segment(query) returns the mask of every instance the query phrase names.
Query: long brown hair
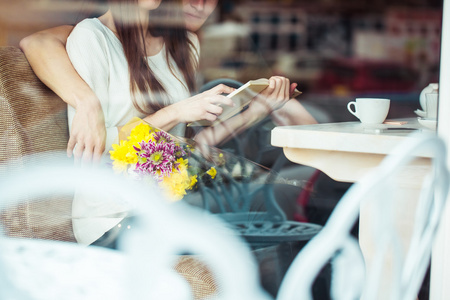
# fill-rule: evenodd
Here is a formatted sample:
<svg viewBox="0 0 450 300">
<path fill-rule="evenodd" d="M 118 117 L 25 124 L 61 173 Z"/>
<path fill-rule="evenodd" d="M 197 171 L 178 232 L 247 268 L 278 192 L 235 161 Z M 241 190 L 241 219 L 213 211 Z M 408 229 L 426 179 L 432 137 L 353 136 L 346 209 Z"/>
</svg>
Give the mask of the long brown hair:
<svg viewBox="0 0 450 300">
<path fill-rule="evenodd" d="M 145 41 L 145 31 L 139 19 L 138 6 L 138 0 L 109 0 L 117 33 L 122 45 L 128 64 L 130 79 L 130 85 L 132 96 L 134 106 L 142 113 L 152 113 L 170 104 L 170 99 L 167 98 L 164 86 L 156 78 L 147 61 Z M 163 0 L 160 6 L 156 9 L 148 12 L 149 23 L 146 29 L 153 36 L 163 38 L 166 51 L 165 55 L 171 72 L 175 76 L 173 66 L 170 62 L 171 56 L 181 72 L 187 85 L 186 88 L 192 93 L 195 88 L 195 74 L 196 62 L 191 41 L 189 40 L 183 17 L 182 6 L 180 0 Z M 137 98 L 138 93 L 143 96 L 141 103 L 138 103 Z M 151 100 L 149 96 L 151 91 L 154 96 Z"/>
</svg>

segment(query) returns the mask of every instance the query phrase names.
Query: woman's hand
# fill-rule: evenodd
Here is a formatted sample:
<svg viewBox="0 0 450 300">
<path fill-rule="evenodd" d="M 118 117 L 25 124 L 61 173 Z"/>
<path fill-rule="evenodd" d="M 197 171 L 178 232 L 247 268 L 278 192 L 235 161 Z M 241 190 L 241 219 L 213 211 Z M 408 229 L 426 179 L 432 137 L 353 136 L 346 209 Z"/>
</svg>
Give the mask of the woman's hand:
<svg viewBox="0 0 450 300">
<path fill-rule="evenodd" d="M 221 84 L 213 88 L 204 92 L 176 103 L 172 105 L 175 110 L 179 123 L 187 123 L 201 120 L 216 121 L 217 116 L 221 114 L 223 110 L 222 105 L 235 106 L 232 100 L 222 95 L 223 93 L 228 94 L 234 91 L 235 89 L 222 84 Z"/>
<path fill-rule="evenodd" d="M 290 84 L 289 79 L 279 76 L 274 76 L 269 79 L 269 86 L 253 99 L 249 107 L 249 111 L 256 116 L 260 117 L 264 117 L 270 114 L 274 111 L 280 108 L 289 101 L 297 85 L 296 83 Z"/>
<path fill-rule="evenodd" d="M 106 135 L 106 129 L 103 111 L 99 102 L 92 102 L 84 101 L 78 104 L 76 110 L 72 124 L 67 150 L 67 154 L 70 158 L 73 152 L 76 161 L 82 160 L 83 163 L 88 163 L 92 161 L 99 162 L 105 149 Z"/>
</svg>

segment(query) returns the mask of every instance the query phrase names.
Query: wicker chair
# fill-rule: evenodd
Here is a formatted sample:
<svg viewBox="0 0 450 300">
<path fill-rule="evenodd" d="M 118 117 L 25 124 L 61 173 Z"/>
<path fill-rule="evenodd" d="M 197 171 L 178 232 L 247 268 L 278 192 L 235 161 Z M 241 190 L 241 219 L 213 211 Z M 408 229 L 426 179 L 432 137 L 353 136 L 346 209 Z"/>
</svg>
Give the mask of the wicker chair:
<svg viewBox="0 0 450 300">
<path fill-rule="evenodd" d="M 56 151 L 62 151 L 67 147 L 68 133 L 66 110 L 66 104 L 36 77 L 22 52 L 16 47 L 1 47 L 0 53 L 0 178 L 6 176 L 11 172 L 25 169 L 37 161 L 47 159 L 51 160 Z M 75 241 L 70 220 L 71 199 L 46 199 L 37 203 L 26 201 L 21 206 L 3 213 L 0 217 L 7 235 L 18 237 L 51 239 L 67 241 Z M 54 218 L 42 218 L 42 212 L 47 211 L 50 207 L 53 211 Z M 29 158 L 32 154 L 35 158 Z"/>
<path fill-rule="evenodd" d="M 25 170 L 38 162 L 64 157 L 69 135 L 67 123 L 66 104 L 36 77 L 23 53 L 17 47 L 0 47 L 0 181 L 12 172 Z M 45 239 L 76 242 L 72 231 L 71 212 L 71 197 L 56 197 L 46 198 L 39 201 L 30 201 L 23 198 L 22 204 L 2 212 L 0 216 L 1 227 L 6 235 L 15 237 Z M 176 264 L 175 269 L 186 278 L 191 285 L 195 298 L 200 299 L 207 297 L 216 291 L 213 277 L 205 266 L 190 256 L 182 256 Z"/>
</svg>

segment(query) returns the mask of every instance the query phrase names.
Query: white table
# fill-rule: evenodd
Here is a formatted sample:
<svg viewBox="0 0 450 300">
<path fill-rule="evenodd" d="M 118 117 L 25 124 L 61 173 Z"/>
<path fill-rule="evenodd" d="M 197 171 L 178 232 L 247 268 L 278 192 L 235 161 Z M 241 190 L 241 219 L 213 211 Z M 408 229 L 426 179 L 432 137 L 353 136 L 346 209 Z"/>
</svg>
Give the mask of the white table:
<svg viewBox="0 0 450 300">
<path fill-rule="evenodd" d="M 404 119 L 408 123 L 401 125 L 388 125 L 384 124 L 368 126 L 357 122 L 353 122 L 292 126 L 283 126 L 274 128 L 272 132 L 272 145 L 283 148 L 287 158 L 296 163 L 313 167 L 325 173 L 336 181 L 351 182 L 356 182 L 375 167 L 399 144 L 406 139 L 410 133 L 417 131 L 430 131 L 421 126 L 416 119 Z M 398 177 L 397 188 L 395 192 L 397 226 L 404 249 L 408 248 L 414 217 L 415 206 L 421 187 L 422 180 L 430 168 L 430 155 L 426 153 L 421 153 L 419 158 L 415 159 Z M 370 209 L 363 207 L 360 212 L 359 241 L 368 269 L 374 249 L 369 229 Z M 414 128 L 418 130 L 391 130 L 387 128 Z M 390 283 L 389 276 L 385 276 L 385 286 L 387 290 Z"/>
<path fill-rule="evenodd" d="M 322 171 L 337 181 L 350 182 L 355 182 L 380 163 L 383 158 L 388 154 L 412 132 L 412 130 L 390 130 L 386 128 L 415 128 L 419 131 L 430 131 L 422 127 L 415 118 L 402 120 L 409 122 L 403 125 L 388 125 L 384 124 L 368 126 L 357 122 L 331 123 L 323 124 L 292 126 L 281 126 L 273 129 L 271 142 L 273 146 L 282 147 L 287 158 L 294 162 L 313 167 Z M 423 160 L 418 164 L 429 163 L 429 157 L 428 153 L 423 153 Z"/>
</svg>

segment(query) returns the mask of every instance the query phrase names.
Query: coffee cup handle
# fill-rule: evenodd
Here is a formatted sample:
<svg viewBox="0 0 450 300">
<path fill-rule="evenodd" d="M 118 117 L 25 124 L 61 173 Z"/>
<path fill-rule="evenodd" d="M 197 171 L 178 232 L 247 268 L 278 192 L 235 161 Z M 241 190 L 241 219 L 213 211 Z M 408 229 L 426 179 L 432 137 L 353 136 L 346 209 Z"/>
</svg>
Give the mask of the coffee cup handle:
<svg viewBox="0 0 450 300">
<path fill-rule="evenodd" d="M 359 120 L 359 117 L 357 113 L 356 104 L 356 102 L 354 101 L 350 102 L 349 102 L 347 106 L 348 111 L 358 118 Z M 351 107 L 353 106 L 355 110 L 353 111 Z"/>
</svg>

